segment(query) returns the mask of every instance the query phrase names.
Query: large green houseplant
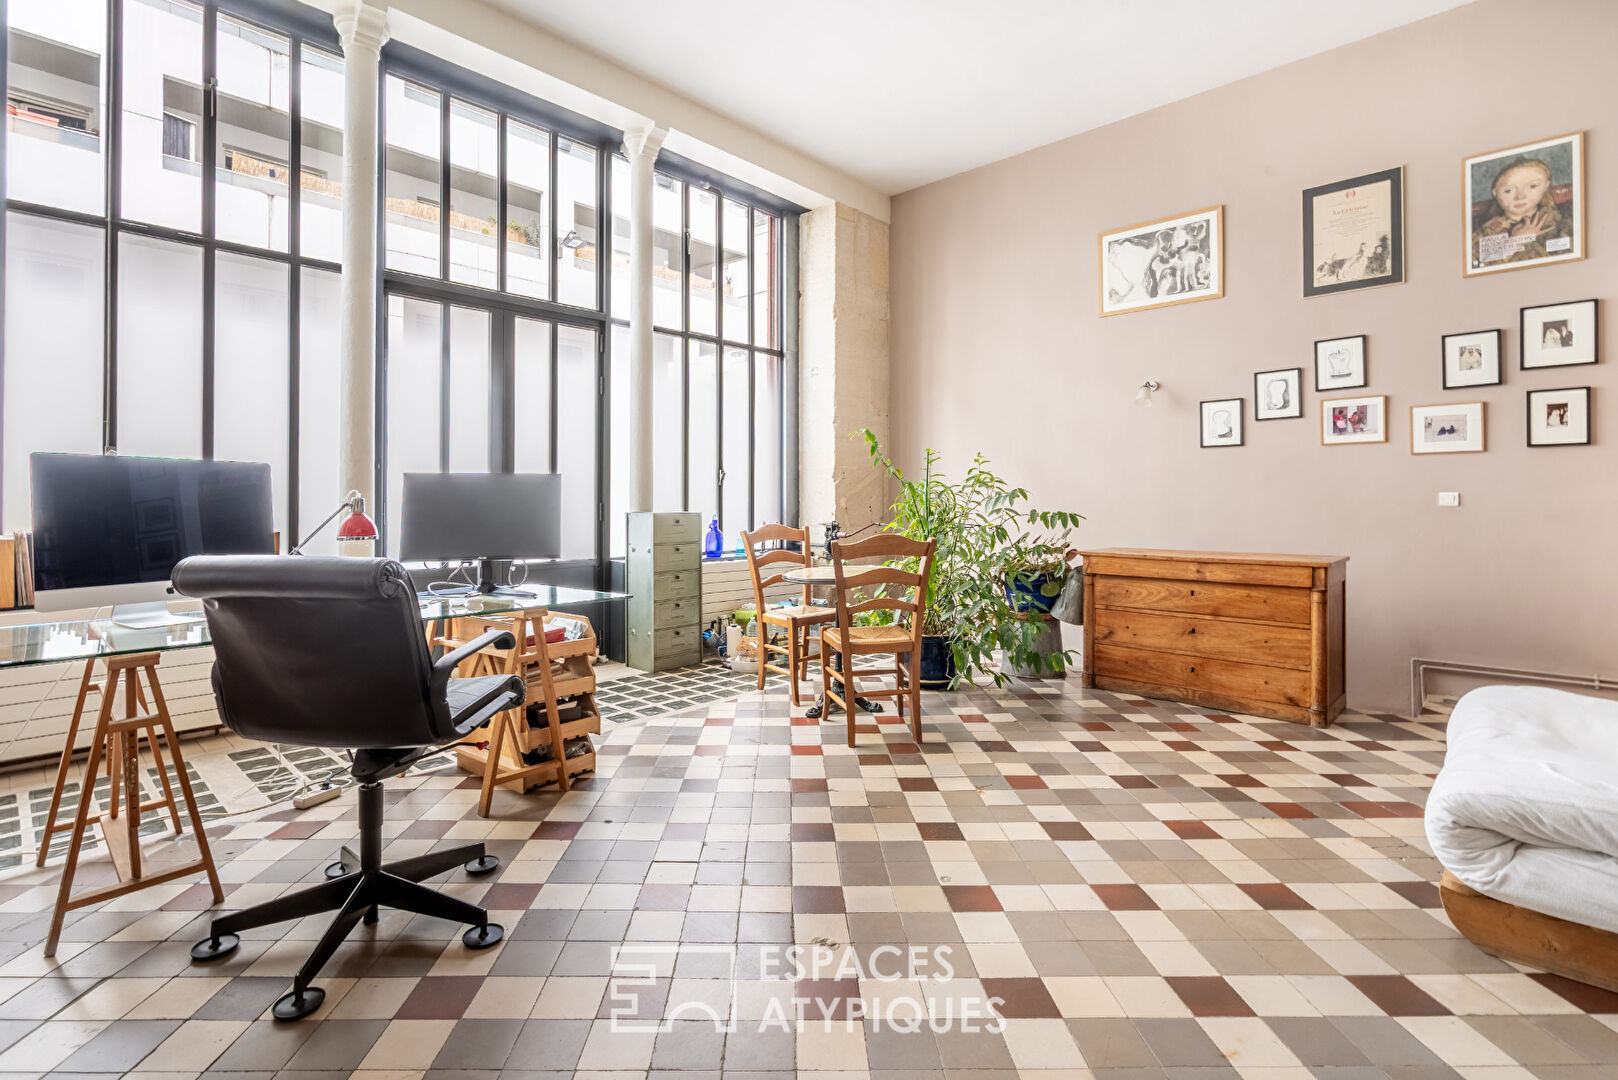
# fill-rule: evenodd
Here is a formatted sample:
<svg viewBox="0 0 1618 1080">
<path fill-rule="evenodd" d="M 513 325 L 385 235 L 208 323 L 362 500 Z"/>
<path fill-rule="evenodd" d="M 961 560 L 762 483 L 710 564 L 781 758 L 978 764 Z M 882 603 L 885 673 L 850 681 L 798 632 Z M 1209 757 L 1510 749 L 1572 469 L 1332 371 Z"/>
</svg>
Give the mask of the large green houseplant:
<svg viewBox="0 0 1618 1080">
<path fill-rule="evenodd" d="M 1025 489 L 1012 486 L 990 470 L 988 460 L 978 453 L 963 478 L 953 482 L 936 468 L 941 455 L 928 448 L 920 478 L 907 477 L 883 451 L 875 433 L 861 428 L 872 463 L 895 481 L 899 489 L 884 529 L 913 539 L 937 541 L 926 606 L 922 668 L 929 667 L 927 650 L 947 659 L 943 671 L 923 672 L 923 682 L 953 685 L 985 675 L 999 686 L 1011 678 L 996 662 L 996 649 L 1004 651 L 1008 667 L 1043 675 L 1064 670 L 1072 651 L 1042 652 L 1034 648 L 1039 626 L 1014 605 L 1007 581 L 1063 573 L 1068 561 L 1067 533 L 1084 519 L 1077 512 L 1034 510 Z"/>
</svg>

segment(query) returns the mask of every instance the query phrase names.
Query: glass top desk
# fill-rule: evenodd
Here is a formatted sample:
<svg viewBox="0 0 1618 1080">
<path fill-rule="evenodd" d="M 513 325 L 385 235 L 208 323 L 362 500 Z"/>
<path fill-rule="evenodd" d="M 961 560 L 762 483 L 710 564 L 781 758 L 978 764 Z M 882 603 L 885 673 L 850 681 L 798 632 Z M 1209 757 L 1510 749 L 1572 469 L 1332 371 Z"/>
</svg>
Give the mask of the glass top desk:
<svg viewBox="0 0 1618 1080">
<path fill-rule="evenodd" d="M 0 627 L 0 669 L 37 664 L 90 660 L 128 654 L 196 648 L 211 644 L 207 627 L 197 611 L 197 621 L 152 628 L 133 628 L 116 625 L 110 618 L 77 619 Z M 479 597 L 418 595 L 420 611 L 424 622 L 570 607 L 625 599 L 629 594 L 556 586 L 534 585 L 527 596 L 492 595 Z"/>
</svg>

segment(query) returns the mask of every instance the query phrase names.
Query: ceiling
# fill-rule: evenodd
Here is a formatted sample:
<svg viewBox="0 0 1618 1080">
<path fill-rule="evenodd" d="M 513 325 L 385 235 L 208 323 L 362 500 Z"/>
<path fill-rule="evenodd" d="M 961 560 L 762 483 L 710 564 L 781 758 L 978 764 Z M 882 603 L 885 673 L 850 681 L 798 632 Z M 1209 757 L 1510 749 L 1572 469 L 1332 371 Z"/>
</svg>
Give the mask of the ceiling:
<svg viewBox="0 0 1618 1080">
<path fill-rule="evenodd" d="M 1112 122 L 1235 80 L 1459 6 L 1468 0 L 1027 0 L 823 0 L 795 4 L 779 0 L 490 0 L 495 5 L 862 181 L 884 194 L 893 194 Z"/>
</svg>

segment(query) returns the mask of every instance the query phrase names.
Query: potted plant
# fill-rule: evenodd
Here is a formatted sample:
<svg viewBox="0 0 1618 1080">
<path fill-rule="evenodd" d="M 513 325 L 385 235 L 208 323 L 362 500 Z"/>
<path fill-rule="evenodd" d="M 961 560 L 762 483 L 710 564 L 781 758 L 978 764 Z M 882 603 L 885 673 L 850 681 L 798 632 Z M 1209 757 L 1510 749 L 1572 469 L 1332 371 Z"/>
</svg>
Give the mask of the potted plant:
<svg viewBox="0 0 1618 1080">
<path fill-rule="evenodd" d="M 1013 487 L 990 470 L 988 460 L 978 453 L 961 481 L 951 481 L 936 469 L 940 454 L 928 448 L 920 479 L 909 479 L 883 452 L 874 433 L 861 428 L 871 460 L 899 485 L 885 529 L 917 540 L 935 539 L 936 545 L 923 628 L 920 682 L 927 688 L 951 687 L 984 675 L 1000 686 L 1011 678 L 996 662 L 996 650 L 1003 651 L 1010 668 L 1039 675 L 1064 670 L 1072 652 L 1038 650 L 1039 623 L 1019 613 L 1011 583 L 1044 599 L 1052 577 L 1068 565 L 1066 534 L 1083 519 L 1076 512 L 1033 510 L 1026 489 Z M 1059 580 L 1048 598 L 1053 601 L 1062 588 Z"/>
</svg>

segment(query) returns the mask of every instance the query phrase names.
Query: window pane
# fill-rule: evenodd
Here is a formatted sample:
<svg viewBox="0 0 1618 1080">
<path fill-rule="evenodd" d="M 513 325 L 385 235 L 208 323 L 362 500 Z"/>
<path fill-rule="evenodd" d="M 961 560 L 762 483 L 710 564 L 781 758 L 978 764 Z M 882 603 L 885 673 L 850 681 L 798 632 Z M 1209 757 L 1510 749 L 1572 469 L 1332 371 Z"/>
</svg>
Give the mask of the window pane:
<svg viewBox="0 0 1618 1080">
<path fill-rule="evenodd" d="M 659 173 L 654 175 L 653 198 L 653 321 L 655 326 L 678 330 L 683 329 L 684 223 L 683 213 L 684 183 Z M 627 306 L 621 314 L 627 318 L 629 312 Z"/>
<path fill-rule="evenodd" d="M 693 332 L 712 335 L 717 334 L 716 259 L 717 255 L 718 197 L 711 191 L 690 187 L 689 250 L 690 263 L 689 328 Z"/>
<path fill-rule="evenodd" d="M 780 357 L 759 353 L 754 359 L 754 404 L 753 427 L 754 479 L 754 525 L 784 520 L 782 467 L 783 463 L 782 429 L 783 391 L 783 364 Z"/>
<path fill-rule="evenodd" d="M 282 552 L 297 542 L 287 538 L 289 428 L 289 300 L 288 267 L 283 263 L 219 251 L 215 267 L 214 458 L 221 460 L 265 462 L 271 465 L 275 527 L 282 535 Z"/>
<path fill-rule="evenodd" d="M 341 262 L 342 166 L 345 94 L 342 60 L 304 45 L 302 51 L 300 101 L 302 124 L 300 235 L 301 252 L 304 256 Z"/>
<path fill-rule="evenodd" d="M 559 247 L 556 253 L 559 264 L 556 299 L 560 302 L 594 309 L 598 307 L 596 288 L 597 248 L 596 152 L 594 148 L 560 136 L 558 142 L 558 213 L 557 232 Z"/>
<path fill-rule="evenodd" d="M 303 270 L 300 295 L 299 412 L 299 498 L 298 529 L 305 537 L 333 511 L 343 497 L 340 455 L 340 279 L 337 273 L 313 269 Z M 336 526 L 331 526 L 306 549 L 310 554 L 337 555 Z"/>
<path fill-rule="evenodd" d="M 98 229 L 14 213 L 8 216 L 6 230 L 4 416 L 4 532 L 30 528 L 29 453 L 36 451 L 99 452 L 102 446 L 103 312 L 104 234 Z"/>
<path fill-rule="evenodd" d="M 440 189 L 441 111 L 440 94 L 390 75 L 385 78 L 386 139 L 385 218 L 386 268 L 437 277 L 440 273 L 440 211 L 443 199 Z"/>
<path fill-rule="evenodd" d="M 123 10 L 122 149 L 122 212 L 125 217 L 197 232 L 201 226 L 201 145 L 202 9 L 181 0 L 127 0 Z"/>
<path fill-rule="evenodd" d="M 452 98 L 450 112 L 451 213 L 450 218 L 450 280 L 490 288 L 497 288 L 497 225 L 498 123 L 496 114 Z"/>
<path fill-rule="evenodd" d="M 728 539 L 753 526 L 750 509 L 752 488 L 751 466 L 752 440 L 752 422 L 750 411 L 752 396 L 748 353 L 745 349 L 725 348 L 723 377 L 723 467 L 722 528 Z"/>
<path fill-rule="evenodd" d="M 611 294 L 611 309 L 616 317 L 628 319 L 629 313 L 629 210 L 630 206 L 629 163 L 622 158 L 614 156 L 612 160 L 611 173 L 613 217 L 613 232 Z"/>
<path fill-rule="evenodd" d="M 201 249 L 125 233 L 119 241 L 117 346 L 118 352 L 117 448 L 121 454 L 196 458 L 202 453 L 202 282 L 203 254 Z"/>
<path fill-rule="evenodd" d="M 514 360 L 514 424 L 514 467 L 517 472 L 551 472 L 551 324 L 518 316 L 515 320 Z"/>
<path fill-rule="evenodd" d="M 456 306 L 451 308 L 450 340 L 449 469 L 456 472 L 488 472 L 490 465 L 490 316 L 487 311 Z"/>
<path fill-rule="evenodd" d="M 754 309 L 753 340 L 755 344 L 772 348 L 780 348 L 778 319 L 779 315 L 778 293 L 779 233 L 774 216 L 755 209 L 753 213 L 754 245 L 752 260 L 753 302 Z"/>
<path fill-rule="evenodd" d="M 629 332 L 627 327 L 615 325 L 611 328 L 611 370 L 608 386 L 610 398 L 609 496 L 608 505 L 609 531 L 609 557 L 622 557 L 626 551 L 626 514 L 629 504 L 630 439 L 629 408 Z"/>
<path fill-rule="evenodd" d="M 101 146 L 106 15 L 105 0 L 10 0 L 6 11 L 8 40 L 7 195 L 12 198 L 96 214 L 105 213 Z"/>
<path fill-rule="evenodd" d="M 287 251 L 290 190 L 290 47 L 287 39 L 220 14 L 217 20 L 218 121 L 217 125 L 215 233 L 219 238 L 280 251 Z"/>
<path fill-rule="evenodd" d="M 745 343 L 749 341 L 748 320 L 748 295 L 750 284 L 747 254 L 749 226 L 748 207 L 726 198 L 723 202 L 723 243 L 724 255 L 721 283 L 723 314 L 723 336 L 728 340 Z"/>
<path fill-rule="evenodd" d="M 684 459 L 685 437 L 684 418 L 685 384 L 682 340 L 662 333 L 653 335 L 653 509 L 659 511 L 687 510 L 684 494 Z M 627 430 L 628 390 L 626 345 L 625 351 L 626 375 L 624 392 Z M 623 448 L 627 459 L 629 443 L 626 435 Z"/>
<path fill-rule="evenodd" d="M 398 557 L 402 516 L 402 475 L 408 472 L 440 472 L 440 442 L 441 330 L 442 310 L 439 304 L 389 295 L 386 352 L 387 426 L 385 454 L 387 475 L 387 545 L 390 556 Z"/>
<path fill-rule="evenodd" d="M 547 254 L 550 241 L 549 216 L 549 136 L 547 132 L 508 118 L 506 155 L 507 159 L 507 291 L 548 300 L 550 264 Z"/>
<path fill-rule="evenodd" d="M 688 355 L 688 500 L 686 508 L 700 514 L 705 537 L 707 523 L 718 516 L 718 416 L 717 353 L 715 346 L 706 342 L 690 341 Z M 727 551 L 735 539 L 726 531 Z"/>
<path fill-rule="evenodd" d="M 597 551 L 596 536 L 598 494 L 597 479 L 597 447 L 598 351 L 596 331 L 561 325 L 557 333 L 557 399 L 570 403 L 557 419 L 557 471 L 561 477 L 561 554 L 564 559 L 595 559 Z"/>
</svg>

